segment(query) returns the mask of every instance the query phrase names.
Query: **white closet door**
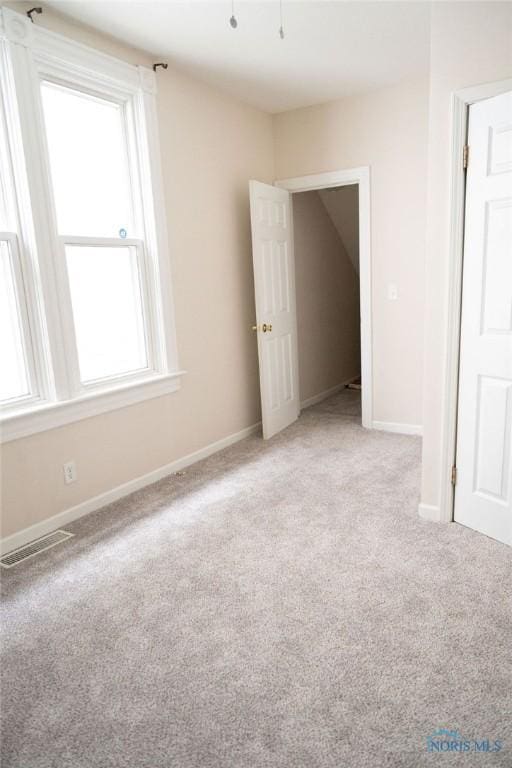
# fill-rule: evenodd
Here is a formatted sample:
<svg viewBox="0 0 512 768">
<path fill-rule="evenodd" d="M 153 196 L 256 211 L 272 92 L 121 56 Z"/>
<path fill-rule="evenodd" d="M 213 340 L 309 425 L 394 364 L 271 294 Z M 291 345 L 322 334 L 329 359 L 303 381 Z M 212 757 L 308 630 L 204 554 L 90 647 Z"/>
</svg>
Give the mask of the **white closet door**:
<svg viewBox="0 0 512 768">
<path fill-rule="evenodd" d="M 455 492 L 455 520 L 507 544 L 512 543 L 512 94 L 508 93 L 470 106 L 469 123 L 469 161 L 467 174 L 459 394 L 457 448 L 457 482 Z"/>
</svg>

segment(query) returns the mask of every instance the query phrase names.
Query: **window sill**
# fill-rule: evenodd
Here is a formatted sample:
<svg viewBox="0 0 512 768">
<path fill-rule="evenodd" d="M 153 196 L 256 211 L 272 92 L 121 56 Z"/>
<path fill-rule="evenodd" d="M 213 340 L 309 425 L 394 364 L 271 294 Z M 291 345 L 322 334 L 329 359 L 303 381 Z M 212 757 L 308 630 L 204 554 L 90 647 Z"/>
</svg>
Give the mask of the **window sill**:
<svg viewBox="0 0 512 768">
<path fill-rule="evenodd" d="M 142 381 L 134 382 L 107 391 L 95 392 L 70 400 L 39 405 L 21 413 L 3 416 L 0 422 L 0 443 L 6 443 L 33 434 L 45 431 L 84 419 L 177 391 L 180 387 L 184 370 L 173 373 L 162 375 Z"/>
</svg>

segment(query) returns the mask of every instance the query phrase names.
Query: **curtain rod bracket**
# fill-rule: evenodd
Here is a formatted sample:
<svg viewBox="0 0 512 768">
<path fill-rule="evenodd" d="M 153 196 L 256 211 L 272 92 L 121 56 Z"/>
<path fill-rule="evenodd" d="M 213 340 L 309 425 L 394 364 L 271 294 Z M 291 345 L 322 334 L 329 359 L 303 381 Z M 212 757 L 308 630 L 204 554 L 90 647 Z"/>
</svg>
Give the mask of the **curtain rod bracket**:
<svg viewBox="0 0 512 768">
<path fill-rule="evenodd" d="M 153 64 L 153 70 L 155 73 L 158 67 L 162 67 L 165 71 L 168 67 L 168 64 L 163 62 L 160 62 Z"/>
<path fill-rule="evenodd" d="M 34 13 L 38 14 L 42 14 L 44 8 L 40 7 L 34 7 L 32 8 L 26 12 L 26 14 L 30 19 L 33 24 L 34 22 L 34 18 L 33 20 L 32 16 Z"/>
</svg>

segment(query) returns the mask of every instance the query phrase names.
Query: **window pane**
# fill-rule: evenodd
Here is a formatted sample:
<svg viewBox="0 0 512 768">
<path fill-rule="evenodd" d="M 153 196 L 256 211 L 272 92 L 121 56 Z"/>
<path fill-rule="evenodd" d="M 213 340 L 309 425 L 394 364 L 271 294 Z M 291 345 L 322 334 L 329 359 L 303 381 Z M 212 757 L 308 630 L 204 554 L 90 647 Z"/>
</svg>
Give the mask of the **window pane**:
<svg viewBox="0 0 512 768">
<path fill-rule="evenodd" d="M 72 235 L 118 237 L 120 229 L 125 229 L 129 237 L 134 235 L 132 223 L 128 166 L 122 107 L 112 102 L 91 96 L 78 91 L 44 82 L 41 88 L 59 234 Z"/>
<path fill-rule="evenodd" d="M 8 209 L 8 179 L 10 179 L 10 170 L 8 156 L 8 145 L 4 117 L 2 110 L 2 106 L 0 103 L 0 231 L 6 231 L 11 230 L 12 222 L 9 222 Z"/>
<path fill-rule="evenodd" d="M 114 376 L 146 368 L 148 364 L 147 352 L 145 343 L 140 280 L 136 247 L 120 247 L 78 246 L 66 245 L 66 254 L 81 378 L 83 382 Z"/>
<path fill-rule="evenodd" d="M 8 223 L 7 208 L 5 188 L 5 182 L 4 184 L 5 175 L 1 167 L 0 178 L 0 230 L 6 231 L 8 228 Z"/>
<path fill-rule="evenodd" d="M 30 394 L 29 380 L 23 346 L 23 335 L 19 307 L 9 243 L 5 241 L 0 241 L 0 357 L 1 361 L 0 390 L 0 401 L 5 401 L 26 396 Z"/>
</svg>

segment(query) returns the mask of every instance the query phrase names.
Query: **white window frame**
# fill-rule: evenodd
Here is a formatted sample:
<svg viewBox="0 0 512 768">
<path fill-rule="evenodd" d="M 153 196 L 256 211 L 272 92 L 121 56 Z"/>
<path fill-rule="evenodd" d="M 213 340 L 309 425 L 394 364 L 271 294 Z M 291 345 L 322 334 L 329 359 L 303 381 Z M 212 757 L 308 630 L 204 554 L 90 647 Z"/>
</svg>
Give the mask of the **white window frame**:
<svg viewBox="0 0 512 768">
<path fill-rule="evenodd" d="M 146 67 L 133 66 L 32 24 L 27 17 L 3 7 L 0 16 L 0 87 L 7 111 L 6 118 L 19 224 L 18 250 L 26 290 L 28 322 L 31 330 L 34 353 L 33 371 L 35 392 L 30 401 L 12 405 L 2 412 L 0 434 L 2 443 L 179 389 L 182 373 L 178 364 L 174 315 L 156 110 L 156 82 L 154 72 Z M 53 82 L 123 104 L 128 113 L 127 141 L 130 148 L 132 189 L 140 189 L 140 195 L 133 201 L 135 218 L 144 239 L 93 238 L 58 234 L 57 229 L 40 89 L 42 80 Z M 136 249 L 143 294 L 148 369 L 87 383 L 80 380 L 64 248 L 66 244 L 89 245 L 131 246 Z"/>
</svg>

